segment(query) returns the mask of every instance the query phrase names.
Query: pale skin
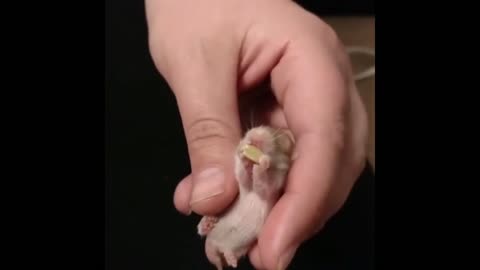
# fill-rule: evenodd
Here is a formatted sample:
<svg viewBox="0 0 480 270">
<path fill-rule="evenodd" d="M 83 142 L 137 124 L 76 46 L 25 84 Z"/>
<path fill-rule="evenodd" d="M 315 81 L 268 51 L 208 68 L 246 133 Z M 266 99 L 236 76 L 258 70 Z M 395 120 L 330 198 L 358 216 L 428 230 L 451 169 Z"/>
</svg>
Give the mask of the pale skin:
<svg viewBox="0 0 480 270">
<path fill-rule="evenodd" d="M 290 129 L 295 139 L 294 159 L 286 184 L 285 192 L 272 209 L 258 238 L 258 242 L 249 253 L 250 260 L 256 269 L 278 270 L 286 268 L 303 242 L 313 236 L 342 206 L 365 164 L 366 156 L 367 124 L 366 113 L 356 88 L 348 56 L 334 31 L 320 19 L 288 0 L 146 0 L 151 55 L 157 68 L 169 84 L 177 100 L 188 145 L 192 173 L 179 182 L 174 197 L 175 208 L 183 214 L 194 212 L 200 215 L 217 215 L 232 203 L 238 193 L 238 186 L 234 176 L 233 155 L 242 134 L 237 102 L 239 93 L 250 90 L 258 83 L 270 77 L 273 96 L 279 104 L 266 115 L 266 124 Z"/>
</svg>

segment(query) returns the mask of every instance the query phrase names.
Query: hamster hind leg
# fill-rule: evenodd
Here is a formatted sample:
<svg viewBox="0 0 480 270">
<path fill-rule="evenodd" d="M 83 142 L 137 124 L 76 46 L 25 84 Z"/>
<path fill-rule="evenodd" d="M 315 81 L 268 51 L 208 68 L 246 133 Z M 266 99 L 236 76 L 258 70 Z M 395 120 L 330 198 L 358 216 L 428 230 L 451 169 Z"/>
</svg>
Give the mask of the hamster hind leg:
<svg viewBox="0 0 480 270">
<path fill-rule="evenodd" d="M 213 216 L 203 216 L 197 227 L 198 233 L 199 235 L 204 236 L 208 234 L 214 227 L 217 222 L 218 222 L 218 218 Z"/>
</svg>

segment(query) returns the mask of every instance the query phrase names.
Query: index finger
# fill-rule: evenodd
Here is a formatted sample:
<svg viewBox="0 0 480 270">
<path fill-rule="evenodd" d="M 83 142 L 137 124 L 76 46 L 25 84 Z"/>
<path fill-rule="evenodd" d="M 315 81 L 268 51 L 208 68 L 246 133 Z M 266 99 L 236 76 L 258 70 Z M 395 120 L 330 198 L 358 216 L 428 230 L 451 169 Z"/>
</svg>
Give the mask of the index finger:
<svg viewBox="0 0 480 270">
<path fill-rule="evenodd" d="M 272 86 L 275 96 L 285 112 L 286 121 L 296 140 L 296 146 L 294 156 L 295 160 L 290 171 L 284 194 L 272 210 L 259 237 L 259 246 L 262 262 L 269 269 L 283 269 L 291 258 L 296 248 L 313 233 L 324 220 L 328 213 L 327 198 L 336 179 L 341 159 L 348 110 L 349 80 L 344 74 L 345 70 L 337 63 L 339 55 L 335 55 L 336 51 L 317 47 L 325 44 L 297 43 L 291 43 L 272 73 Z"/>
</svg>

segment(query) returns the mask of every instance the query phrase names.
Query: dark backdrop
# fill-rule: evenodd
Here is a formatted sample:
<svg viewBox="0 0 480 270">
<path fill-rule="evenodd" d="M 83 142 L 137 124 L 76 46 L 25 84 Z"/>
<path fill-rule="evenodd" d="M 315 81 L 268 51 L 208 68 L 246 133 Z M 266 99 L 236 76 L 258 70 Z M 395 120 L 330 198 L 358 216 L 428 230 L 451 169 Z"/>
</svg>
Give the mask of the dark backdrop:
<svg viewBox="0 0 480 270">
<path fill-rule="evenodd" d="M 143 0 L 106 0 L 106 186 L 107 190 L 106 205 L 106 241 L 107 269 L 117 270 L 124 269 L 141 270 L 156 269 L 214 269 L 208 263 L 203 250 L 203 243 L 196 234 L 197 216 L 185 217 L 177 213 L 173 207 L 172 198 L 176 182 L 190 172 L 186 146 L 179 116 L 174 99 L 167 85 L 155 69 L 148 52 Z M 367 167 L 343 209 L 318 236 L 308 242 L 300 249 L 291 269 L 373 269 L 373 173 Z M 331 1 L 302 2 L 306 8 L 318 14 L 373 14 L 373 1 Z M 251 269 L 246 259 L 239 269 Z"/>
</svg>

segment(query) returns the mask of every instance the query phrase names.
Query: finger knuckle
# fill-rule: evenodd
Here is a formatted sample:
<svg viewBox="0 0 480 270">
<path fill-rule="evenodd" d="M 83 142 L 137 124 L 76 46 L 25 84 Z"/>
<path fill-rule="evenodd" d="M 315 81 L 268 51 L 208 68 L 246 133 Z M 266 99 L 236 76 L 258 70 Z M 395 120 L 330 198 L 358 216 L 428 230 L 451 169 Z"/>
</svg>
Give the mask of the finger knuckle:
<svg viewBox="0 0 480 270">
<path fill-rule="evenodd" d="M 232 139 L 232 134 L 231 132 L 232 128 L 228 124 L 221 120 L 213 118 L 202 118 L 195 121 L 187 127 L 186 131 L 187 141 L 190 149 L 195 151 L 203 148 L 210 147 L 215 144 L 219 141 L 228 141 Z"/>
</svg>

